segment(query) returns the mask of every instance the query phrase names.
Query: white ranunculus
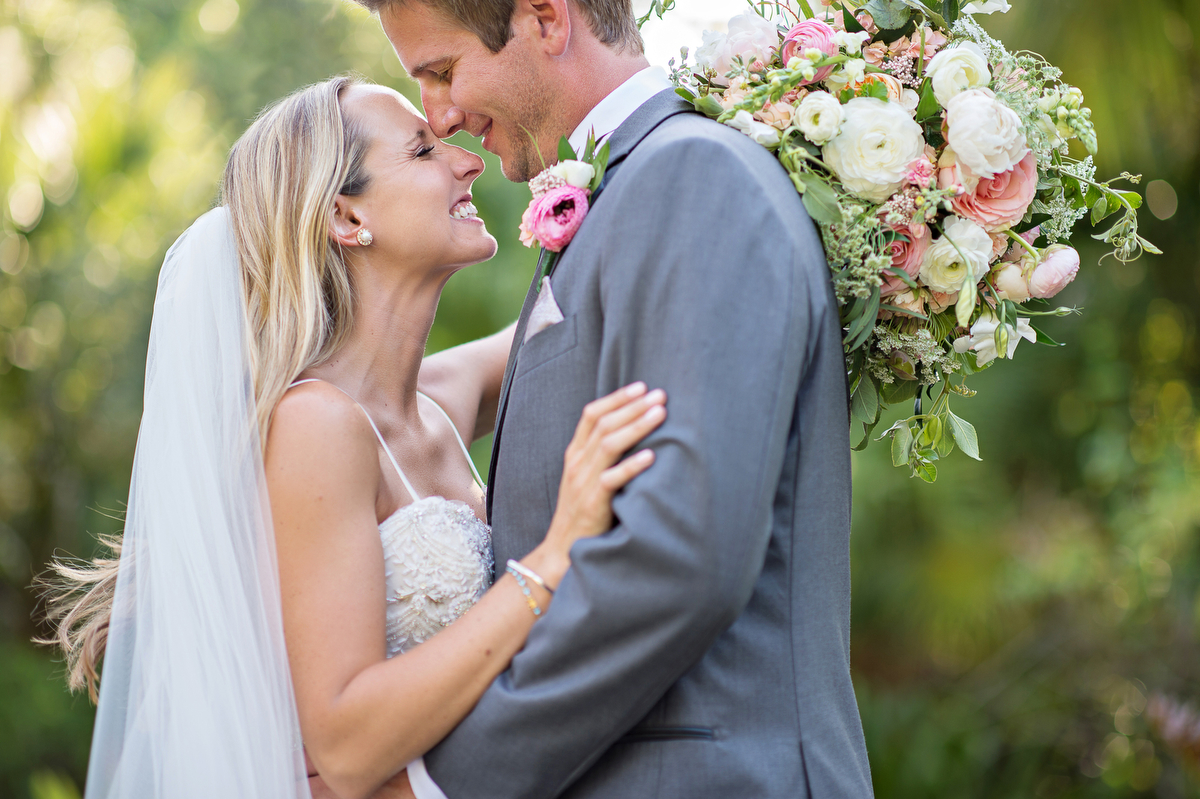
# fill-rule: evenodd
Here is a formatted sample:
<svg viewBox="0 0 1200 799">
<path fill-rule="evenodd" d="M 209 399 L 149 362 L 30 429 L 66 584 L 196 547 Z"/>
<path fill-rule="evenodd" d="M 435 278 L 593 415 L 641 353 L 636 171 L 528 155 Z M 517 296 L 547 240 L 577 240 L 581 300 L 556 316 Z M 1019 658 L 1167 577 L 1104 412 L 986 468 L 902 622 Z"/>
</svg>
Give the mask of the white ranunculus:
<svg viewBox="0 0 1200 799">
<path fill-rule="evenodd" d="M 1029 299 L 1031 295 L 1024 268 L 1028 255 L 1020 262 L 1008 262 L 1001 265 L 992 273 L 992 283 L 999 297 L 1018 303 L 1022 303 Z"/>
<path fill-rule="evenodd" d="M 945 49 L 937 53 L 930 62 L 925 73 L 930 77 L 935 97 L 943 108 L 960 93 L 970 89 L 988 87 L 992 78 L 985 55 L 980 47 L 973 42 L 965 42 L 952 48 Z"/>
<path fill-rule="evenodd" d="M 843 106 L 844 117 L 840 132 L 823 147 L 824 161 L 835 173 L 848 190 L 860 197 L 874 203 L 883 203 L 901 187 L 904 175 L 909 164 L 924 153 L 925 143 L 922 129 L 901 105 L 869 97 L 859 97 L 851 100 Z"/>
<path fill-rule="evenodd" d="M 740 110 L 735 115 L 724 123 L 748 136 L 757 143 L 768 148 L 778 145 L 780 141 L 779 131 L 770 125 L 755 120 L 748 111 Z"/>
<path fill-rule="evenodd" d="M 576 160 L 564 160 L 551 167 L 549 172 L 572 186 L 583 189 L 588 188 L 595 174 L 594 167 L 586 163 Z"/>
<path fill-rule="evenodd" d="M 969 336 L 963 336 L 954 341 L 955 352 L 964 353 L 970 350 L 976 351 L 976 364 L 983 366 L 995 359 L 998 354 L 995 332 L 999 324 L 998 319 L 989 312 L 984 312 L 971 328 Z M 1007 351 L 1004 356 L 1011 359 L 1021 339 L 1036 343 L 1037 335 L 1027 318 L 1017 318 L 1015 327 L 1011 324 L 1006 323 L 1008 329 Z"/>
<path fill-rule="evenodd" d="M 961 93 L 946 105 L 947 140 L 961 166 L 965 165 L 978 178 L 990 178 L 1010 170 L 1020 162 L 1029 151 L 1019 116 L 995 97 L 994 93 L 987 89 L 971 89 Z"/>
<path fill-rule="evenodd" d="M 966 14 L 980 14 L 989 15 L 996 12 L 1007 13 L 1011 8 L 1010 4 L 1005 0 L 976 0 L 967 4 L 961 9 L 961 13 Z"/>
<path fill-rule="evenodd" d="M 853 33 L 845 31 L 837 31 L 834 35 L 834 42 L 843 50 L 847 53 L 852 55 L 856 55 L 860 53 L 865 42 L 871 38 L 869 33 L 863 32 L 857 32 Z"/>
<path fill-rule="evenodd" d="M 703 31 L 703 43 L 695 55 L 697 65 L 703 68 L 711 68 L 722 78 L 732 69 L 732 59 L 739 55 L 747 65 L 756 60 L 769 61 L 772 49 L 780 47 L 780 36 L 774 24 L 765 19 L 751 8 L 729 21 L 727 34 Z"/>
<path fill-rule="evenodd" d="M 983 228 L 974 222 L 956 217 L 949 217 L 943 227 L 943 236 L 935 241 L 926 251 L 920 270 L 920 280 L 927 288 L 940 293 L 958 292 L 970 275 L 976 283 L 987 273 L 989 263 L 993 255 L 993 246 L 991 238 Z"/>
<path fill-rule="evenodd" d="M 804 97 L 793 116 L 793 122 L 807 139 L 814 144 L 822 146 L 836 136 L 844 118 L 842 105 L 838 99 L 826 92 L 812 92 Z"/>
</svg>

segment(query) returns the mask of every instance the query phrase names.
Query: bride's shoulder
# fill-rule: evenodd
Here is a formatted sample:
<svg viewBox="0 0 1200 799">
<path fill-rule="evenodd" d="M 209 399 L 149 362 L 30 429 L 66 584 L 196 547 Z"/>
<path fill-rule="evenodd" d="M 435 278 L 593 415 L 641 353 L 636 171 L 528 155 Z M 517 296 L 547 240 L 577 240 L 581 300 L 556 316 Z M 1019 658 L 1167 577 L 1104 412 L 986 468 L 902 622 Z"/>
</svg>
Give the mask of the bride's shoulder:
<svg viewBox="0 0 1200 799">
<path fill-rule="evenodd" d="M 298 466 L 309 461 L 327 468 L 378 471 L 375 435 L 363 410 L 348 396 L 332 385 L 324 382 L 313 382 L 291 387 L 276 406 L 272 415 L 266 443 L 266 458 L 268 462 L 277 458 Z"/>
</svg>

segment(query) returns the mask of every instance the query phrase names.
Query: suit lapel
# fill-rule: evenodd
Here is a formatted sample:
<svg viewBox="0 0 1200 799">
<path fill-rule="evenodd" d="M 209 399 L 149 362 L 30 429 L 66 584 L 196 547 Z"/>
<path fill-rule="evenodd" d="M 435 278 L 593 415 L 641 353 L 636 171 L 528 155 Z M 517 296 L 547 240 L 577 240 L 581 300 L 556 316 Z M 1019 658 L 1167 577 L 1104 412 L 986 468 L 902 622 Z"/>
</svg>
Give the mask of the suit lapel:
<svg viewBox="0 0 1200 799">
<path fill-rule="evenodd" d="M 604 178 L 590 199 L 589 205 L 593 207 L 621 164 L 633 149 L 656 128 L 670 117 L 683 113 L 694 112 L 693 106 L 670 90 L 664 90 L 640 106 L 611 136 L 609 162 Z M 490 522 L 492 517 L 495 476 L 513 375 L 530 315 L 539 290 L 539 278 L 548 251 L 542 249 L 532 282 L 519 318 L 503 382 L 497 413 L 489 471 L 486 512 Z M 565 256 L 565 250 L 554 266 L 560 264 Z"/>
</svg>

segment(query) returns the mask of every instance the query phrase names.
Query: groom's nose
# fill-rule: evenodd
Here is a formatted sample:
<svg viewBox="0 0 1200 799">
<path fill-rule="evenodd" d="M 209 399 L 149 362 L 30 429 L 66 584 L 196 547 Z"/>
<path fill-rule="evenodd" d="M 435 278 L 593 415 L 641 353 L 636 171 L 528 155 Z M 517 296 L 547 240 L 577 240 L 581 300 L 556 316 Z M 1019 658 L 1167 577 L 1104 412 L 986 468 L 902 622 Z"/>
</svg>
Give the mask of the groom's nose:
<svg viewBox="0 0 1200 799">
<path fill-rule="evenodd" d="M 448 93 L 434 91 L 432 92 L 422 92 L 422 104 L 426 112 L 428 121 L 436 136 L 443 139 L 452 135 L 465 127 L 468 115 L 450 101 Z"/>
</svg>

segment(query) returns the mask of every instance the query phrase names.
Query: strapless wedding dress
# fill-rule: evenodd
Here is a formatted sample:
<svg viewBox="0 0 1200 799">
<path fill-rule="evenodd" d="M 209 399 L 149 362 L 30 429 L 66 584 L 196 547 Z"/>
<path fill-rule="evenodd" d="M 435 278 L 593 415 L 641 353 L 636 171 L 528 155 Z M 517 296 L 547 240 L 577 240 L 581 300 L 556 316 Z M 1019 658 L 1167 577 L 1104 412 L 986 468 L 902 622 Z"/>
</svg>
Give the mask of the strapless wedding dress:
<svg viewBox="0 0 1200 799">
<path fill-rule="evenodd" d="M 400 508 L 379 525 L 385 564 L 387 613 L 386 622 L 387 654 L 389 658 L 406 651 L 426 640 L 458 618 L 480 599 L 492 582 L 493 558 L 490 527 L 480 520 L 466 503 L 437 496 L 421 497 L 407 478 L 370 415 L 359 405 L 379 440 L 384 451 L 414 502 Z M 477 485 L 486 489 L 466 446 L 449 416 L 433 399 L 421 394 L 438 409 L 450 425 L 469 465 Z M 319 382 L 314 379 L 293 383 Z"/>
</svg>

